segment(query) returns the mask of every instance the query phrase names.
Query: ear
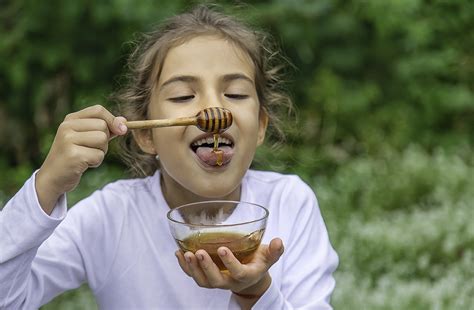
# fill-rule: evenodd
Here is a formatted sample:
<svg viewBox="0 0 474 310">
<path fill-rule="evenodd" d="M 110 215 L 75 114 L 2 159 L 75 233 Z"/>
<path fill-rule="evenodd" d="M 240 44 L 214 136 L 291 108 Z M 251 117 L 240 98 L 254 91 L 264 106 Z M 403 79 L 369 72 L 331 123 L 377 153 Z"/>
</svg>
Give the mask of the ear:
<svg viewBox="0 0 474 310">
<path fill-rule="evenodd" d="M 265 109 L 261 108 L 259 114 L 259 124 L 257 142 L 257 146 L 259 146 L 264 142 L 266 130 L 267 128 L 269 119 L 268 114 Z"/>
<path fill-rule="evenodd" d="M 132 134 L 134 138 L 141 150 L 145 153 L 154 155 L 157 154 L 157 153 L 154 146 L 152 136 L 152 130 L 150 129 L 141 129 L 143 130 L 138 130 L 132 131 Z"/>
</svg>

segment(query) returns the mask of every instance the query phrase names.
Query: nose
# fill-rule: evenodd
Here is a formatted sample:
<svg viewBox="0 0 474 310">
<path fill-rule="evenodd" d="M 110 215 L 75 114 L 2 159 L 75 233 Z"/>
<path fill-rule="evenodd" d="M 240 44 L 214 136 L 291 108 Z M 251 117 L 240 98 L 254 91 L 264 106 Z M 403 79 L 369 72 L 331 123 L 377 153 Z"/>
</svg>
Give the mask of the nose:
<svg viewBox="0 0 474 310">
<path fill-rule="evenodd" d="M 224 103 L 222 99 L 218 90 L 213 87 L 208 87 L 203 94 L 203 95 L 200 100 L 199 104 L 201 109 L 211 108 L 213 107 L 224 108 Z"/>
</svg>

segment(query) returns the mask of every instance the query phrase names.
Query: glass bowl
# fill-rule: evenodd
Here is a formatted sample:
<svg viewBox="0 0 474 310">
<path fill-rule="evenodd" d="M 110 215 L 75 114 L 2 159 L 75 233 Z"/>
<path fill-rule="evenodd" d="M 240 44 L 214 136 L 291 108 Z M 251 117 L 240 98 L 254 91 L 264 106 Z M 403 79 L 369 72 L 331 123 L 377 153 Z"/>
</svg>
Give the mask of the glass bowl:
<svg viewBox="0 0 474 310">
<path fill-rule="evenodd" d="M 229 248 L 237 259 L 244 264 L 250 261 L 261 242 L 266 226 L 267 219 L 269 214 L 268 210 L 262 206 L 253 203 L 236 201 L 208 201 L 186 204 L 170 210 L 167 215 L 171 233 L 181 251 L 184 253 L 188 251 L 194 253 L 201 248 L 206 251 L 221 271 L 226 269 L 217 253 L 218 248 L 223 246 Z"/>
</svg>

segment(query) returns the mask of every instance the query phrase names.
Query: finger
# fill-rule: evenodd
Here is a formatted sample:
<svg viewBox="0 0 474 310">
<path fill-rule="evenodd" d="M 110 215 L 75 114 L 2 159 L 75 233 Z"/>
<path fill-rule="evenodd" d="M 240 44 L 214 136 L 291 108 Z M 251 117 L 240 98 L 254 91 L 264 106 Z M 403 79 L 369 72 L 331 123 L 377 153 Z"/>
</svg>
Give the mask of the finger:
<svg viewBox="0 0 474 310">
<path fill-rule="evenodd" d="M 224 247 L 220 247 L 218 250 L 218 254 L 220 258 L 229 272 L 231 277 L 236 280 L 240 281 L 246 278 L 246 273 L 244 265 L 239 262 L 238 260 L 228 248 Z"/>
<path fill-rule="evenodd" d="M 284 246 L 282 240 L 279 238 L 274 238 L 276 239 L 272 239 L 267 249 L 266 257 L 269 264 L 269 268 L 271 266 L 279 260 L 284 251 Z"/>
<path fill-rule="evenodd" d="M 111 134 L 108 127 L 108 126 L 105 120 L 94 118 L 90 118 L 86 119 L 81 119 L 69 120 L 65 121 L 62 125 L 77 132 L 97 131 L 101 131 L 109 135 Z"/>
<path fill-rule="evenodd" d="M 179 264 L 182 270 L 190 277 L 192 277 L 192 275 L 188 265 L 184 256 L 182 252 L 182 251 L 179 250 L 175 252 L 175 256 L 177 257 L 178 261 Z"/>
<path fill-rule="evenodd" d="M 216 264 L 212 260 L 212 259 L 206 251 L 202 250 L 198 250 L 195 255 L 198 260 L 198 262 L 211 287 L 218 288 L 225 288 L 223 286 L 225 281 L 223 276 Z"/>
<path fill-rule="evenodd" d="M 88 131 L 99 130 L 105 132 L 109 137 L 109 141 L 118 135 L 109 130 L 109 126 L 105 120 L 97 118 L 90 118 L 88 119 L 79 119 L 67 120 L 64 125 L 76 131 L 83 132 Z M 121 117 L 115 117 L 114 122 L 114 126 L 119 128 L 122 132 L 120 135 L 124 135 L 127 131 L 127 127 L 123 123 L 127 121 L 125 118 L 120 116 Z"/>
<path fill-rule="evenodd" d="M 88 107 L 82 110 L 67 115 L 66 120 L 78 119 L 91 118 L 96 118 L 104 120 L 107 124 L 109 131 L 113 134 L 118 135 L 122 135 L 126 133 L 126 128 L 125 128 L 119 124 L 123 124 L 123 118 L 118 118 L 116 121 L 116 117 L 105 108 L 99 104 L 94 106 Z"/>
<path fill-rule="evenodd" d="M 87 132 L 75 132 L 71 134 L 74 144 L 86 147 L 99 149 L 106 153 L 107 153 L 108 147 L 109 136 L 102 131 L 89 131 Z"/>
<path fill-rule="evenodd" d="M 188 264 L 191 275 L 197 284 L 201 287 L 205 287 L 209 288 L 210 286 L 205 275 L 202 270 L 198 262 L 196 256 L 192 253 L 187 251 L 184 255 L 186 260 Z"/>
<path fill-rule="evenodd" d="M 79 164 L 80 169 L 82 172 L 89 168 L 94 168 L 99 166 L 102 162 L 104 158 L 105 154 L 103 151 L 95 148 L 91 148 L 78 145 L 72 145 L 65 151 L 68 153 L 67 157 L 70 161 L 70 162 Z"/>
</svg>

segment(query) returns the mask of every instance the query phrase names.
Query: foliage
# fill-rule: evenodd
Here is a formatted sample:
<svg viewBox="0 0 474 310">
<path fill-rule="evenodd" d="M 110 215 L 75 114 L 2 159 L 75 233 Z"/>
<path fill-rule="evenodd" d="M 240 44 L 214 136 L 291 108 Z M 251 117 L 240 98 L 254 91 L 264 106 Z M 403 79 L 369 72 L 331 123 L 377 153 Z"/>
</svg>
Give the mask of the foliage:
<svg viewBox="0 0 474 310">
<path fill-rule="evenodd" d="M 391 156 L 375 161 L 371 158 L 359 158 L 340 168 L 334 177 L 314 180 L 314 187 L 320 200 L 331 236 L 341 258 L 341 263 L 336 276 L 338 285 L 334 298 L 335 308 L 374 309 L 467 309 L 474 307 L 474 285 L 467 284 L 474 275 L 474 227 L 472 223 L 474 212 L 472 206 L 474 181 L 471 177 L 474 173 L 472 162 L 468 164 L 455 155 L 440 151 L 432 156 L 419 148 L 409 148 L 396 159 Z"/>
<path fill-rule="evenodd" d="M 332 302 L 336 308 L 375 309 L 466 309 L 473 308 L 474 232 L 471 224 L 473 213 L 474 72 L 474 2 L 467 0 L 374 0 L 356 1 L 328 0 L 308 1 L 271 0 L 248 3 L 222 2 L 223 7 L 273 34 L 296 69 L 288 68 L 286 74 L 291 81 L 287 86 L 294 98 L 298 113 L 298 121 L 286 119 L 287 141 L 276 148 L 269 144 L 258 151 L 254 167 L 298 174 L 316 190 L 334 246 L 340 255 L 341 263 L 336 275 L 338 285 Z M 134 45 L 127 43 L 163 19 L 186 8 L 186 1 L 114 0 L 104 2 L 52 0 L 46 3 L 29 0 L 0 2 L 0 170 L 0 206 L 15 193 L 27 177 L 40 166 L 54 137 L 55 130 L 66 114 L 92 104 L 100 103 L 112 108 L 106 97 L 123 82 L 125 60 Z M 71 204 L 108 182 L 124 176 L 124 168 L 112 153 L 104 166 L 87 173 L 79 187 L 68 196 Z M 94 304 L 86 287 L 65 294 L 43 308 L 48 309 L 90 308 Z"/>
</svg>

